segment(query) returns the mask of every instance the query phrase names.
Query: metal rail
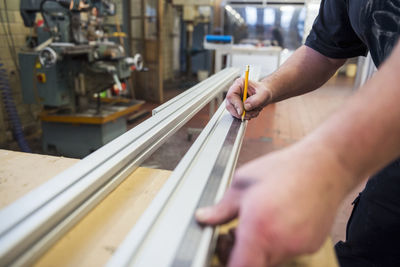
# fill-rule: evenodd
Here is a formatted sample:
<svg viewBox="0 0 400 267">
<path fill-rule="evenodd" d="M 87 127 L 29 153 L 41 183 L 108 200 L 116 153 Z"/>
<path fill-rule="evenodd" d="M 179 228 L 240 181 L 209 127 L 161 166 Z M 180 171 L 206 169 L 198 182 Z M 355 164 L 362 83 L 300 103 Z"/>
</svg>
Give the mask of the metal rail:
<svg viewBox="0 0 400 267">
<path fill-rule="evenodd" d="M 231 68 L 222 71 L 196 86 L 196 90 L 191 90 L 163 109 L 152 117 L 98 150 L 68 169 L 7 207 L 0 211 L 0 266 L 6 266 L 13 265 L 18 266 L 30 264 L 103 199 L 110 192 L 115 188 L 136 168 L 170 136 L 182 126 L 222 90 L 231 83 L 238 74 L 238 70 Z"/>
<path fill-rule="evenodd" d="M 207 263 L 210 245 L 213 235 L 212 227 L 201 227 L 195 220 L 193 214 L 198 207 L 213 204 L 221 198 L 229 182 L 236 164 L 237 159 L 248 121 L 242 122 L 234 118 L 226 111 L 223 103 L 207 126 L 173 172 L 165 185 L 150 205 L 109 262 L 107 266 L 203 266 Z"/>
<path fill-rule="evenodd" d="M 220 77 L 216 76 L 218 75 L 214 75 L 200 83 L 187 90 L 175 97 L 171 99 L 163 104 L 152 110 L 152 114 L 153 116 L 159 113 L 167 108 L 167 107 L 175 105 L 180 100 L 184 98 L 186 98 L 195 92 L 207 86 L 212 86 L 217 82 L 219 81 Z M 228 84 L 225 88 L 221 88 L 218 93 L 220 93 L 227 89 L 231 84 Z"/>
<path fill-rule="evenodd" d="M 214 204 L 221 198 L 231 180 L 236 164 L 247 125 L 247 121 L 242 122 L 232 117 L 225 109 L 224 101 L 215 114 L 187 153 L 178 165 L 166 183 L 149 206 L 110 260 L 107 265 L 108 267 L 119 266 L 125 267 L 130 266 L 145 267 L 150 266 L 199 267 L 207 266 L 215 243 L 214 232 L 213 228 L 200 226 L 194 218 L 194 213 L 197 208 Z M 253 66 L 250 76 L 253 81 L 259 81 L 260 66 Z"/>
</svg>

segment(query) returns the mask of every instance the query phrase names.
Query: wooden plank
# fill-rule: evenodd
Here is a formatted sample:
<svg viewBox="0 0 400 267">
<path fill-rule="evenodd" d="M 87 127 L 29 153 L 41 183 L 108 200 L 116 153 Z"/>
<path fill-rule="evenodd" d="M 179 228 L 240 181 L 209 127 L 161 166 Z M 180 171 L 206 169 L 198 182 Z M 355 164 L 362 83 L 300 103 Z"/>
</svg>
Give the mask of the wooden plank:
<svg viewBox="0 0 400 267">
<path fill-rule="evenodd" d="M 120 243 L 121 243 L 167 179 L 170 175 L 170 171 L 161 170 L 146 168 L 138 168 L 135 172 L 128 177 L 121 185 L 108 196 L 78 224 L 73 228 L 42 257 L 34 266 L 103 266 L 110 258 Z"/>
<path fill-rule="evenodd" d="M 111 193 L 94 209 L 38 260 L 35 266 L 100 266 L 105 264 L 117 247 L 125 237 L 170 175 L 170 171 L 145 168 L 138 168 L 115 190 Z M 0 159 L 2 163 L 0 167 L 0 208 L 4 207 L 74 164 L 79 160 L 74 159 L 0 150 Z"/>
<path fill-rule="evenodd" d="M 35 154 L 16 152 L 5 150 L 0 150 L 0 209 L 10 204 L 30 191 L 79 161 L 80 160 L 74 159 Z"/>
<path fill-rule="evenodd" d="M 108 196 L 104 200 L 39 259 L 35 265 L 40 267 L 65 266 L 102 266 L 109 260 L 115 250 L 125 237 L 170 175 L 170 171 L 145 168 L 139 168 L 130 175 L 121 185 Z M 0 159 L 2 163 L 0 167 L 0 208 L 4 207 L 74 164 L 79 160 L 74 159 L 0 150 Z M 314 267 L 320 266 L 338 267 L 332 245 L 332 241 L 328 240 L 317 254 L 301 257 L 283 267 L 301 266 Z M 222 232 L 235 225 L 235 221 L 227 226 L 222 227 Z"/>
</svg>

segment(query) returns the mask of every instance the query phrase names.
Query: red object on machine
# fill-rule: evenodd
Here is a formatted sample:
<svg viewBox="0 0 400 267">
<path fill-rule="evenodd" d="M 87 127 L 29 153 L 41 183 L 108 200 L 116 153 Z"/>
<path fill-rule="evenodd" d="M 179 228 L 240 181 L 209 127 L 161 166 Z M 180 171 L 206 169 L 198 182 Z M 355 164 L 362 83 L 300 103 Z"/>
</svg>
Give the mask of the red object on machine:
<svg viewBox="0 0 400 267">
<path fill-rule="evenodd" d="M 41 27 L 44 23 L 44 20 L 38 20 L 37 23 L 37 27 Z"/>
<path fill-rule="evenodd" d="M 125 91 L 127 87 L 125 82 L 121 83 L 122 90 L 118 90 L 120 89 L 116 86 L 118 85 L 114 85 L 112 89 L 112 91 L 114 95 L 118 95 L 123 91 Z"/>
</svg>

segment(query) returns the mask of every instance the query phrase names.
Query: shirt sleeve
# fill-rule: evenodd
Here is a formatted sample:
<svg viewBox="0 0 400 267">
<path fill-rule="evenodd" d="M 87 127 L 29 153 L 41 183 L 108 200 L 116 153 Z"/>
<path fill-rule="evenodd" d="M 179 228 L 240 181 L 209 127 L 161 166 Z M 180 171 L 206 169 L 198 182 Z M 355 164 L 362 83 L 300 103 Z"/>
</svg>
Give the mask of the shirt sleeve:
<svg viewBox="0 0 400 267">
<path fill-rule="evenodd" d="M 305 45 L 314 49 L 315 50 L 328 57 L 335 58 L 347 58 L 359 56 L 364 56 L 367 54 L 368 50 L 367 46 L 362 42 L 353 29 L 351 25 L 345 0 L 322 0 L 318 16 L 314 22 L 312 29 L 306 40 Z"/>
</svg>

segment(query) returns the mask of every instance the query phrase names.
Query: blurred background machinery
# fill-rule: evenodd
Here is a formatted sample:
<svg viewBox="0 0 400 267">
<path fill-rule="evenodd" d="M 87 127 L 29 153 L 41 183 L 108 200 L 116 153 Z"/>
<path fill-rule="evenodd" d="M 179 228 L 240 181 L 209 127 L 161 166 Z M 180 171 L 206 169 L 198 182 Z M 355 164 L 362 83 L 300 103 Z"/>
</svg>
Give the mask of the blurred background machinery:
<svg viewBox="0 0 400 267">
<path fill-rule="evenodd" d="M 185 60 L 181 69 L 185 71 L 188 76 L 192 75 L 193 73 L 206 72 L 208 76 L 210 74 L 208 70 L 211 64 L 211 54 L 202 47 L 202 37 L 211 31 L 212 25 L 212 7 L 214 4 L 214 0 L 189 1 L 179 0 L 172 0 L 173 5 L 180 7 L 182 11 L 182 41 L 182 52 L 184 52 Z"/>
<path fill-rule="evenodd" d="M 143 69 L 142 55 L 137 54 L 132 58 L 126 56 L 122 40 L 120 44 L 109 38 L 116 37 L 125 37 L 120 31 L 112 33 L 112 29 L 107 29 L 104 24 L 104 18 L 108 16 L 115 16 L 116 8 L 113 3 L 107 0 L 89 0 L 85 1 L 71 0 L 21 0 L 20 9 L 25 26 L 35 28 L 36 36 L 30 42 L 31 47 L 19 53 L 19 60 L 21 68 L 21 83 L 23 98 L 26 103 L 40 103 L 43 107 L 40 117 L 42 125 L 43 137 L 43 148 L 45 152 L 55 152 L 62 155 L 72 157 L 84 157 L 126 131 L 127 127 L 125 116 L 137 110 L 144 101 L 133 100 L 133 92 L 130 79 L 132 71 Z M 36 14 L 40 14 L 43 20 L 36 20 Z"/>
</svg>

